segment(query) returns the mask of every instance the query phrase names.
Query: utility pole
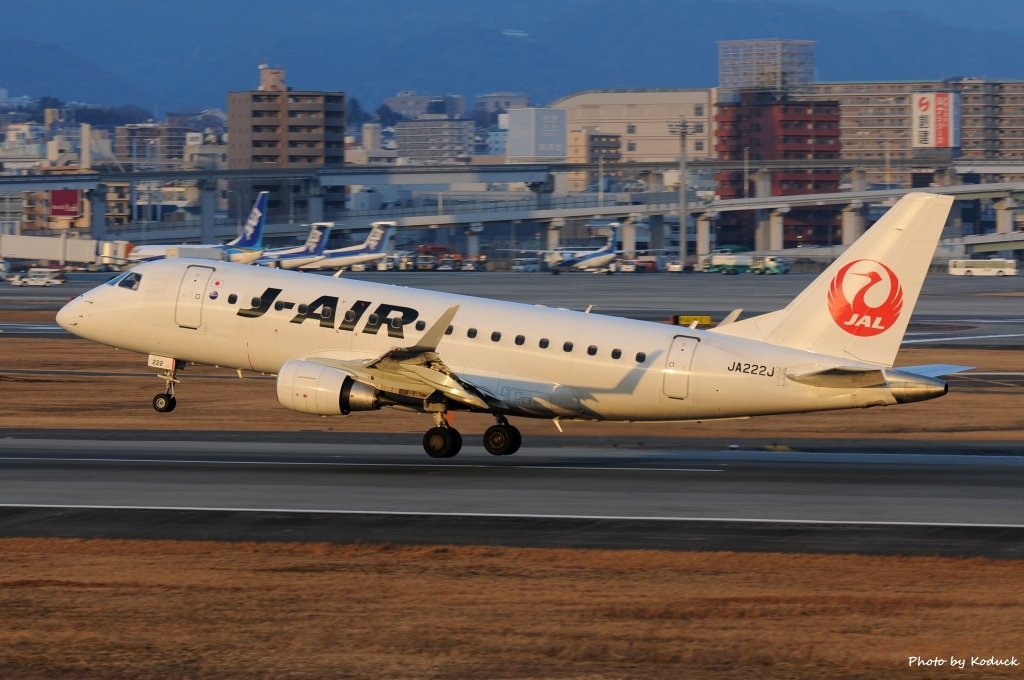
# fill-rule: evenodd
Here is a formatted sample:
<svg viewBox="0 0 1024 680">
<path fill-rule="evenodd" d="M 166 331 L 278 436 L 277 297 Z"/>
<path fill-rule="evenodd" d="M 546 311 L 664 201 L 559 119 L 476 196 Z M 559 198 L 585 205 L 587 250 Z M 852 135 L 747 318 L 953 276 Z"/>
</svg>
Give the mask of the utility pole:
<svg viewBox="0 0 1024 680">
<path fill-rule="evenodd" d="M 691 128 L 685 118 L 681 118 L 679 122 L 669 124 L 669 131 L 679 135 L 680 143 L 679 170 L 680 174 L 679 191 L 679 260 L 685 267 L 688 247 L 687 240 L 687 198 L 688 192 L 687 169 L 687 135 Z"/>
</svg>

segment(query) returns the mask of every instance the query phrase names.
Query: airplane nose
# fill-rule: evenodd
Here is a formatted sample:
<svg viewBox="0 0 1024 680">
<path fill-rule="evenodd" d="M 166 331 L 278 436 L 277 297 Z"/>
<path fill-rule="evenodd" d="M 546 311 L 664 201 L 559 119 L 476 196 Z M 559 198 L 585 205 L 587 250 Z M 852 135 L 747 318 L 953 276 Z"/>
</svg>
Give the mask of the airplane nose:
<svg viewBox="0 0 1024 680">
<path fill-rule="evenodd" d="M 63 329 L 73 333 L 73 327 L 77 325 L 82 318 L 83 306 L 85 303 L 79 298 L 75 298 L 67 303 L 57 312 L 56 321 Z"/>
</svg>

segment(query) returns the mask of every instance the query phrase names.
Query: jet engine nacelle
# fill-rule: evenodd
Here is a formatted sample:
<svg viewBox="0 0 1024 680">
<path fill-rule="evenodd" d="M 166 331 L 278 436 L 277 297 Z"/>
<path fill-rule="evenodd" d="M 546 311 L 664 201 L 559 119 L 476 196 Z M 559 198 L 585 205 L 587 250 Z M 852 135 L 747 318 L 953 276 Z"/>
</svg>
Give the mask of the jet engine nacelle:
<svg viewBox="0 0 1024 680">
<path fill-rule="evenodd" d="M 277 379 L 277 393 L 279 401 L 284 407 L 300 412 L 321 415 L 347 415 L 353 411 L 364 411 L 381 408 L 378 390 L 357 381 L 350 375 L 342 370 L 307 360 L 295 359 L 287 362 L 280 369 Z"/>
</svg>

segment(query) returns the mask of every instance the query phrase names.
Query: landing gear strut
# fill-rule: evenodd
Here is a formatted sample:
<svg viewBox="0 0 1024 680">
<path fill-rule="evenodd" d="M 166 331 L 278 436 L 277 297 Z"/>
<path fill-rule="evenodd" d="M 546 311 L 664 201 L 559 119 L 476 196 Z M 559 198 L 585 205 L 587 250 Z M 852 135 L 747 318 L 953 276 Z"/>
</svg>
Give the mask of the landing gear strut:
<svg viewBox="0 0 1024 680">
<path fill-rule="evenodd" d="M 177 371 L 180 365 L 177 360 L 171 359 L 169 364 L 160 364 L 168 366 L 162 374 L 158 374 L 158 377 L 163 379 L 165 383 L 165 391 L 154 396 L 152 403 L 153 407 L 156 411 L 164 413 L 173 411 L 176 406 L 176 400 L 174 396 L 174 385 L 181 381 L 176 378 Z M 153 365 L 152 357 L 149 365 Z"/>
<path fill-rule="evenodd" d="M 522 443 L 522 437 L 520 431 L 508 423 L 504 416 L 498 416 L 498 423 L 488 428 L 483 437 L 483 443 L 486 450 L 493 455 L 499 456 L 510 455 L 518 451 Z"/>
<path fill-rule="evenodd" d="M 449 426 L 445 420 L 443 412 L 434 412 L 435 426 L 427 431 L 423 438 L 423 447 L 427 454 L 434 458 L 451 458 L 458 454 L 462 445 L 462 437 L 458 430 Z"/>
</svg>

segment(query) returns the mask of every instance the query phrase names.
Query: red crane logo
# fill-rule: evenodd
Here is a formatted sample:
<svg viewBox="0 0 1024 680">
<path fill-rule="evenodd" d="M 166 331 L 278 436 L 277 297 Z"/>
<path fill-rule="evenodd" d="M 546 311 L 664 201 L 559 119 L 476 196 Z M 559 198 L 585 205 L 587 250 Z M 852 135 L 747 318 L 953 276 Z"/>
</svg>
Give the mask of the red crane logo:
<svg viewBox="0 0 1024 680">
<path fill-rule="evenodd" d="M 898 319 L 902 308 L 903 293 L 898 277 L 889 267 L 875 260 L 861 259 L 852 262 L 843 267 L 831 282 L 828 294 L 828 305 L 830 314 L 840 328 L 855 336 L 866 337 L 877 335 L 889 329 Z M 857 279 L 850 278 L 849 286 L 853 291 L 852 300 L 847 298 L 847 274 L 853 277 L 862 277 L 867 280 L 862 283 Z"/>
</svg>

